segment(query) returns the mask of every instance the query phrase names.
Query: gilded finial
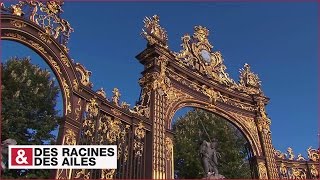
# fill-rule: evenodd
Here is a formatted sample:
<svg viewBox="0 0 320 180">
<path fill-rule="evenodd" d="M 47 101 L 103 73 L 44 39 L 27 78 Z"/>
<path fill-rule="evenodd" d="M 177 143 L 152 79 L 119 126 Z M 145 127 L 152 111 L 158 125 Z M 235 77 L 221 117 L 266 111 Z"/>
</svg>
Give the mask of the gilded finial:
<svg viewBox="0 0 320 180">
<path fill-rule="evenodd" d="M 118 88 L 114 88 L 112 92 L 113 92 L 112 102 L 113 102 L 118 106 L 119 106 L 119 102 L 121 94 L 120 93 L 119 89 Z"/>
<path fill-rule="evenodd" d="M 159 23 L 159 16 L 157 15 L 153 15 L 151 19 L 150 17 L 145 17 L 144 21 L 144 26 L 142 34 L 146 40 L 147 40 L 149 45 L 157 44 L 158 45 L 162 47 L 167 49 L 168 47 L 167 43 L 168 39 L 167 33 L 164 28 L 161 27 Z"/>
<path fill-rule="evenodd" d="M 206 44 L 209 48 L 213 48 L 213 46 L 209 43 L 208 38 L 209 34 L 209 30 L 205 27 L 201 26 L 195 26 L 194 29 L 194 33 L 193 37 L 199 41 L 203 43 L 205 43 L 205 46 Z"/>
<path fill-rule="evenodd" d="M 104 98 L 107 98 L 106 93 L 103 88 L 101 88 L 97 91 L 95 92 L 100 95 Z"/>
<path fill-rule="evenodd" d="M 249 94 L 262 94 L 261 86 L 261 82 L 257 74 L 255 74 L 252 72 L 249 64 L 245 63 L 243 68 L 241 69 L 240 70 L 239 84 L 238 87 L 243 91 Z"/>
</svg>

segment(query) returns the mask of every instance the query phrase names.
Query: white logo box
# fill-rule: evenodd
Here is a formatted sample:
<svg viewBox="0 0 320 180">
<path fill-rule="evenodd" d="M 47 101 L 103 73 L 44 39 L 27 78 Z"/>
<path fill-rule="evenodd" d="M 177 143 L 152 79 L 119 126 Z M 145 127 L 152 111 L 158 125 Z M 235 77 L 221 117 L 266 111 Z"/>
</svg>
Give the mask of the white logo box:
<svg viewBox="0 0 320 180">
<path fill-rule="evenodd" d="M 9 160 L 8 158 L 9 169 L 117 169 L 117 145 L 10 145 L 9 148 Z M 32 154 L 33 156 L 32 161 L 32 166 L 28 165 L 13 165 L 11 164 L 17 160 L 15 158 L 11 159 L 12 148 L 32 148 Z"/>
</svg>

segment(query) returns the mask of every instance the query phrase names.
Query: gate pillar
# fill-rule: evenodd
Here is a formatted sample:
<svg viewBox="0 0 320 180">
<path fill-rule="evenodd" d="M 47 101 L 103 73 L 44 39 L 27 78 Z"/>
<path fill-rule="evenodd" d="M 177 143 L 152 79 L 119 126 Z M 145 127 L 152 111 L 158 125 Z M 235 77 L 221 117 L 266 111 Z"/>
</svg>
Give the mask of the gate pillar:
<svg viewBox="0 0 320 180">
<path fill-rule="evenodd" d="M 166 100 L 166 91 L 170 83 L 166 75 L 166 67 L 168 56 L 167 58 L 165 54 L 169 55 L 169 52 L 164 48 L 157 45 L 149 45 L 148 48 L 141 53 L 136 57 L 140 62 L 145 67 L 142 73 L 142 77 L 139 81 L 142 88 L 141 97 L 139 103 L 144 107 L 149 108 L 147 113 L 149 117 L 150 122 L 152 122 L 152 131 L 151 136 L 149 139 L 150 144 L 152 144 L 152 148 L 151 152 L 147 153 L 147 162 L 146 166 L 151 173 L 147 174 L 146 178 L 159 179 L 163 179 L 172 178 L 171 176 L 166 178 L 166 159 L 165 155 L 166 151 L 166 146 L 165 148 L 166 140 L 165 106 Z"/>
<path fill-rule="evenodd" d="M 255 97 L 255 100 L 257 104 L 258 111 L 256 121 L 259 135 L 262 147 L 262 151 L 264 156 L 264 162 L 263 160 L 257 161 L 257 165 L 258 173 L 260 179 L 278 179 L 279 177 L 277 170 L 276 162 L 274 154 L 274 150 L 271 139 L 271 134 L 270 127 L 271 121 L 267 116 L 265 110 L 265 104 L 266 100 L 260 97 Z"/>
</svg>

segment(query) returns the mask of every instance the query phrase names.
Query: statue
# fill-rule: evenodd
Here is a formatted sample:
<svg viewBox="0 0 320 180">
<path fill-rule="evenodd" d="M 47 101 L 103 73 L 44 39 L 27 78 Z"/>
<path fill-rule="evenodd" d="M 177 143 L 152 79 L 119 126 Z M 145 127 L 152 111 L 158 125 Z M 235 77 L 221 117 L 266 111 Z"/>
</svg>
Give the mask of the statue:
<svg viewBox="0 0 320 180">
<path fill-rule="evenodd" d="M 1 145 L 1 171 L 5 170 L 6 168 L 6 166 L 8 158 L 8 153 L 9 147 L 7 146 L 11 145 L 15 145 L 17 144 L 16 140 L 12 139 L 7 139 L 3 141 Z"/>
<path fill-rule="evenodd" d="M 223 176 L 218 173 L 218 167 L 217 169 L 218 163 L 218 157 L 220 157 L 220 154 L 216 151 L 217 141 L 214 139 L 211 143 L 206 141 L 206 140 L 203 141 L 200 147 L 200 154 L 202 162 L 203 167 L 206 175 L 206 178 L 213 179 L 220 179 L 224 178 Z"/>
</svg>

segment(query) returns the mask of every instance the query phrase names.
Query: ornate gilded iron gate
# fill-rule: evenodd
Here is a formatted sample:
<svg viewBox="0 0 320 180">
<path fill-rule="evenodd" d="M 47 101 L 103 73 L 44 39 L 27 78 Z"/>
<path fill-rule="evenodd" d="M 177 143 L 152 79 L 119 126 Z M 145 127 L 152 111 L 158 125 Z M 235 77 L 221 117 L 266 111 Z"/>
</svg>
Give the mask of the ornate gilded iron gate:
<svg viewBox="0 0 320 180">
<path fill-rule="evenodd" d="M 252 72 L 249 65 L 245 64 L 241 70 L 239 84 L 231 79 L 225 71 L 225 67 L 221 53 L 217 51 L 212 51 L 213 47 L 208 40 L 209 30 L 201 26 L 195 26 L 193 36 L 185 35 L 182 39 L 182 50 L 178 52 L 172 52 L 167 45 L 167 32 L 160 26 L 158 15 L 145 19 L 143 35 L 148 42 L 147 48 L 136 57 L 144 67 L 139 83 L 142 89 L 142 93 L 139 101 L 132 109 L 126 102 L 120 102 L 120 92 L 116 87 L 113 91 L 113 96 L 108 98 L 102 88 L 94 92 L 90 78 L 91 72 L 85 69 L 83 65 L 73 62 L 68 54 L 67 42 L 73 30 L 68 22 L 60 17 L 62 1 L 39 2 L 30 0 L 6 7 L 1 2 L 1 39 L 19 42 L 29 47 L 39 54 L 48 64 L 56 75 L 62 91 L 64 104 L 64 120 L 60 127 L 58 143 L 67 145 L 88 144 L 113 144 L 118 145 L 118 170 L 80 170 L 60 169 L 55 172 L 55 177 L 59 179 L 82 178 L 86 179 L 135 178 L 150 178 L 161 179 L 174 177 L 172 132 L 171 131 L 171 120 L 178 109 L 188 106 L 201 108 L 217 114 L 227 119 L 237 127 L 244 135 L 247 140 L 253 177 L 261 179 L 292 178 L 319 178 L 318 171 L 315 167 L 319 165 L 319 155 L 317 150 L 311 150 L 310 162 L 291 159 L 287 160 L 282 159 L 276 154 L 271 141 L 270 128 L 271 121 L 265 111 L 265 106 L 269 100 L 263 93 L 260 87 L 261 83 L 257 75 Z M 306 175 L 302 173 L 301 168 Z"/>
</svg>

